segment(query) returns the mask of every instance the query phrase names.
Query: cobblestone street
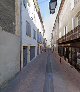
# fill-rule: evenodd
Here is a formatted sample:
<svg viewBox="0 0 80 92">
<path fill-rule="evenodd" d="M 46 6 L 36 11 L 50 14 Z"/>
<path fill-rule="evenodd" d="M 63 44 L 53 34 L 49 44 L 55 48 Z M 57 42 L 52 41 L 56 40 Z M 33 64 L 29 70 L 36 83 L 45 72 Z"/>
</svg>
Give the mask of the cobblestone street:
<svg viewBox="0 0 80 92">
<path fill-rule="evenodd" d="M 44 52 L 38 56 L 37 57 L 36 59 L 28 64 L 16 77 L 16 78 L 13 79 L 5 88 L 0 91 L 3 92 L 80 92 L 80 75 L 78 71 L 72 67 L 65 61 L 64 62 L 63 58 L 61 63 L 59 62 L 59 58 L 58 54 L 54 52 L 55 53 L 47 52 L 49 51 L 45 52 Z"/>
</svg>

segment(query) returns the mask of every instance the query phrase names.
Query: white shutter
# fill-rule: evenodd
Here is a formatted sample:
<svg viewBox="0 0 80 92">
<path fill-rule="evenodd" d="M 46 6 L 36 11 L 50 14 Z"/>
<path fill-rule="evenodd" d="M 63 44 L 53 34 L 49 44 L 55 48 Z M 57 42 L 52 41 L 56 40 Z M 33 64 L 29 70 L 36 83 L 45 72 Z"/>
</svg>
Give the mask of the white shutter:
<svg viewBox="0 0 80 92">
<path fill-rule="evenodd" d="M 26 34 L 27 36 L 31 36 L 31 26 L 29 22 L 27 20 L 26 23 Z"/>
</svg>

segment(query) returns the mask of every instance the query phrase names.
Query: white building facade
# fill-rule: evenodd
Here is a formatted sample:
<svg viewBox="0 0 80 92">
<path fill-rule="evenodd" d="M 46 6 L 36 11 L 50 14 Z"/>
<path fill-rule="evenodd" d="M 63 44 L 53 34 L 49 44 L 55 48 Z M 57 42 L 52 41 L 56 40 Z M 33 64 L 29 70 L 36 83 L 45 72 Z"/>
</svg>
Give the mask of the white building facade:
<svg viewBox="0 0 80 92">
<path fill-rule="evenodd" d="M 59 37 L 59 31 L 58 33 L 59 29 L 59 20 L 57 15 L 56 18 L 52 32 L 52 37 L 53 35 L 52 40 L 52 49 L 54 49 L 54 51 L 58 51 L 58 42 L 57 41 Z"/>
<path fill-rule="evenodd" d="M 33 0 L 22 0 L 21 10 L 21 14 L 22 20 L 21 18 L 22 28 L 21 26 L 22 34 L 22 53 L 21 58 L 22 56 L 21 61 L 21 67 L 23 67 L 28 63 L 34 59 L 37 55 L 37 30 L 41 31 L 42 33 L 42 28 L 41 24 L 37 11 Z"/>
</svg>

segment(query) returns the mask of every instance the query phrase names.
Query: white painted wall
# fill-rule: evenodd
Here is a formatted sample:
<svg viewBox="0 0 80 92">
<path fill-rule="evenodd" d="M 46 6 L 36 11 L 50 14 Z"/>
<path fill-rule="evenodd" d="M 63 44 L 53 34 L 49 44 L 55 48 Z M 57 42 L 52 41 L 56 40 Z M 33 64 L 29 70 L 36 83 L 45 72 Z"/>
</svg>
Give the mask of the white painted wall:
<svg viewBox="0 0 80 92">
<path fill-rule="evenodd" d="M 26 4 L 27 6 L 25 9 L 23 2 L 23 0 L 22 1 L 22 5 L 21 9 L 23 10 L 21 10 L 22 22 L 21 20 L 22 24 L 22 64 L 23 62 L 23 46 L 28 46 L 28 55 L 29 53 L 28 58 L 28 63 L 30 61 L 29 58 L 30 53 L 29 50 L 30 46 L 35 46 L 35 58 L 37 55 L 37 45 L 38 47 L 37 40 L 37 32 L 38 28 L 40 33 L 41 32 L 43 35 L 42 26 L 40 20 L 35 7 L 34 4 L 35 3 L 31 0 L 29 0 L 30 5 L 29 7 L 27 2 Z M 26 33 L 26 21 L 28 21 L 30 23 L 31 27 L 31 37 L 27 36 Z M 36 40 L 34 39 L 33 38 L 33 28 L 36 32 Z M 23 63 L 22 66 L 23 68 Z M 32 19 L 31 20 L 31 18 L 32 18 Z"/>
<path fill-rule="evenodd" d="M 37 28 L 38 30 L 39 28 L 39 33 L 40 31 L 43 35 L 43 30 L 42 25 L 40 21 L 40 20 L 35 8 L 34 3 L 32 0 L 29 0 L 30 4 L 30 7 L 27 9 L 29 9 L 29 13 L 30 17 L 34 17 L 35 15 L 35 18 L 33 18 L 33 21 Z"/>
<path fill-rule="evenodd" d="M 25 44 L 30 45 L 32 45 L 36 46 L 37 42 L 37 41 L 33 39 L 33 28 L 36 32 L 37 29 L 35 25 L 31 19 L 29 15 L 27 7 L 26 10 L 23 5 L 22 3 L 22 44 L 27 45 Z M 31 27 L 31 37 L 28 37 L 26 34 L 26 20 L 30 23 Z"/>
<path fill-rule="evenodd" d="M 35 58 L 37 56 L 37 28 L 36 25 L 34 24 L 34 19 L 33 20 L 31 20 L 31 17 L 33 17 L 33 14 L 32 13 L 31 10 L 30 10 L 32 6 L 31 7 L 27 6 L 26 8 L 24 6 L 22 1 L 22 10 L 21 11 L 22 11 L 21 16 L 22 16 L 22 48 L 23 46 L 28 46 L 28 54 L 29 54 L 28 56 L 28 63 L 30 60 L 29 60 L 29 55 L 31 54 L 29 53 L 30 46 L 35 46 Z M 30 24 L 31 25 L 31 37 L 30 37 L 26 35 L 26 21 L 28 21 Z M 36 31 L 36 40 L 35 39 L 33 39 L 33 28 Z M 23 50 L 22 50 L 22 58 L 23 58 Z M 23 63 L 23 59 L 22 59 L 22 63 Z M 23 67 L 23 64 L 22 64 L 22 67 Z M 32 10 L 33 10 L 33 7 Z M 34 11 L 33 11 L 34 14 Z M 23 0 L 22 0 L 23 1 Z M 31 4 L 30 4 L 31 5 Z M 23 48 L 22 49 L 23 49 Z"/>
<path fill-rule="evenodd" d="M 0 85 L 4 82 L 8 80 L 14 76 L 15 76 L 16 73 L 19 72 L 20 68 L 20 40 L 18 36 L 17 38 L 17 36 L 7 32 L 3 31 L 2 30 L 0 26 Z"/>
</svg>

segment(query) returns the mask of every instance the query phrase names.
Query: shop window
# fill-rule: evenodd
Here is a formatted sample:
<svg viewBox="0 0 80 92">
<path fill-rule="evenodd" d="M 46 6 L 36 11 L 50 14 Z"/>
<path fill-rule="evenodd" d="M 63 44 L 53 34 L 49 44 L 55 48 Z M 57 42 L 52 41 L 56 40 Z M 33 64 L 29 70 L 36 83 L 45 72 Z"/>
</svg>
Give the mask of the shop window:
<svg viewBox="0 0 80 92">
<path fill-rule="evenodd" d="M 78 47 L 77 52 L 77 64 L 80 64 L 80 49 Z"/>
<path fill-rule="evenodd" d="M 72 49 L 73 48 L 69 47 L 69 62 L 72 63 L 71 60 L 72 62 Z"/>
<path fill-rule="evenodd" d="M 75 66 L 76 66 L 77 62 L 77 55 L 76 48 L 72 48 L 72 65 Z"/>
<path fill-rule="evenodd" d="M 30 37 L 31 37 L 31 26 L 29 22 L 27 20 L 26 23 L 26 35 Z"/>
</svg>

